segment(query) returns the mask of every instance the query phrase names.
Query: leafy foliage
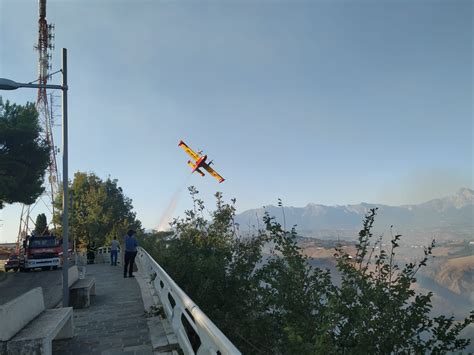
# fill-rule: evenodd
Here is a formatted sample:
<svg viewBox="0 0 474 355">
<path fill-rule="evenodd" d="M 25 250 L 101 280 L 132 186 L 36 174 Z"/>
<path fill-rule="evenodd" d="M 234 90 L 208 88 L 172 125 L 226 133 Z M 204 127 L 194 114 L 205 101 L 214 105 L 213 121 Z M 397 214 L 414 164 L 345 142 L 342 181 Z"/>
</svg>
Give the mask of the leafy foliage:
<svg viewBox="0 0 474 355">
<path fill-rule="evenodd" d="M 49 162 L 49 146 L 46 141 L 42 140 L 39 135 L 41 131 L 38 121 L 38 113 L 33 103 L 23 105 L 10 104 L 8 99 L 4 104 L 0 96 L 0 210 L 5 203 L 9 204 L 17 202 L 32 204 L 41 194 L 44 190 L 43 186 L 44 174 Z"/>
<path fill-rule="evenodd" d="M 35 228 L 34 232 L 35 236 L 39 236 L 46 235 L 49 233 L 48 228 L 47 219 L 45 214 L 43 213 L 42 213 L 38 215 L 36 219 Z"/>
<path fill-rule="evenodd" d="M 137 230 L 141 228 L 141 223 L 136 219 L 136 215 L 132 210 L 132 200 L 124 195 L 122 188 L 118 186 L 118 181 L 108 178 L 104 181 L 92 173 L 87 173 L 77 172 L 69 189 L 71 199 L 69 207 L 69 224 L 71 228 L 70 233 L 80 247 L 92 243 L 98 246 L 103 245 L 110 242 L 115 235 L 119 241 L 129 228 Z M 62 225 L 62 194 L 61 192 L 55 202 L 57 211 L 53 217 L 57 225 Z M 57 233 L 61 233 L 60 228 Z"/>
<path fill-rule="evenodd" d="M 185 212 L 185 217 L 173 222 L 174 234 L 155 242 L 155 250 L 149 251 L 179 285 L 204 311 L 243 353 L 255 354 L 384 353 L 442 353 L 464 349 L 470 341 L 459 337 L 460 332 L 474 320 L 473 315 L 462 322 L 455 322 L 453 318 L 441 317 L 430 318 L 431 294 L 418 294 L 412 288 L 418 270 L 426 265 L 435 242 L 427 248 L 421 261 L 400 267 L 395 262 L 396 251 L 401 235 L 393 237 L 390 251 L 386 252 L 381 247 L 381 239 L 373 240 L 372 228 L 377 210 L 371 210 L 366 217 L 359 235 L 356 255 L 353 259 L 341 247 L 336 250 L 337 268 L 343 282 L 335 286 L 328 271 L 310 266 L 297 243 L 297 235 L 295 227 L 289 232 L 266 213 L 264 220 L 265 228 L 249 238 L 241 238 L 237 235 L 233 220 L 235 212 L 235 200 L 225 204 L 220 193 L 216 194 L 216 208 L 207 220 L 204 216 L 205 206 L 192 186 L 190 192 L 194 205 L 193 209 Z"/>
<path fill-rule="evenodd" d="M 328 270 L 310 267 L 297 242 L 297 235 L 295 227 L 289 233 L 270 216 L 266 213 L 264 217 L 267 238 L 267 242 L 271 243 L 271 251 L 265 262 L 256 272 L 260 280 L 259 292 L 265 305 L 264 314 L 269 320 L 276 333 L 274 338 L 280 340 L 272 345 L 272 349 L 281 354 L 296 353 L 300 354 L 311 353 L 314 349 L 314 345 L 324 333 L 324 327 L 320 326 L 326 323 L 328 315 L 326 305 L 334 290 Z"/>
<path fill-rule="evenodd" d="M 164 319 L 166 318 L 166 313 L 162 305 L 152 305 L 148 311 L 144 311 L 144 316 L 147 318 L 156 317 L 158 316 Z"/>
<path fill-rule="evenodd" d="M 167 231 L 154 231 L 147 233 L 137 233 L 136 237 L 139 245 L 145 249 L 149 253 L 154 255 L 158 255 L 167 247 L 170 236 L 174 233 Z"/>
<path fill-rule="evenodd" d="M 357 253 L 353 261 L 341 248 L 337 248 L 338 268 L 342 275 L 342 283 L 331 302 L 331 307 L 336 321 L 329 335 L 331 347 L 337 352 L 364 353 L 443 353 L 462 349 L 470 343 L 467 339 L 458 339 L 461 331 L 474 320 L 474 313 L 462 323 L 456 323 L 453 318 L 438 317 L 430 318 L 432 292 L 425 294 L 416 293 L 412 286 L 416 281 L 416 273 L 426 265 L 435 245 L 435 241 L 425 248 L 423 258 L 417 263 L 409 263 L 402 267 L 395 263 L 396 250 L 399 246 L 400 235 L 392 236 L 390 249 L 388 253 L 382 248 L 381 237 L 373 242 L 372 227 L 375 219 L 376 209 L 371 209 L 364 220 L 363 228 L 359 233 Z"/>
<path fill-rule="evenodd" d="M 194 209 L 185 212 L 185 217 L 181 220 L 174 220 L 173 225 L 176 233 L 168 243 L 168 247 L 157 254 L 152 254 L 166 269 L 174 279 L 212 319 L 216 321 L 221 330 L 233 339 L 238 339 L 251 353 L 261 346 L 256 341 L 256 334 L 252 338 L 250 334 L 257 324 L 265 325 L 260 317 L 263 312 L 257 311 L 251 311 L 253 303 L 258 308 L 261 303 L 257 295 L 258 279 L 254 271 L 261 258 L 260 250 L 264 242 L 264 236 L 246 240 L 235 238 L 232 220 L 235 210 L 233 202 L 229 204 L 223 203 L 221 193 L 216 194 L 217 209 L 211 214 L 211 222 L 207 222 L 203 215 L 204 209 L 204 203 L 197 197 L 198 191 L 191 186 L 190 191 L 194 204 Z M 265 335 L 261 332 L 262 341 Z"/>
</svg>

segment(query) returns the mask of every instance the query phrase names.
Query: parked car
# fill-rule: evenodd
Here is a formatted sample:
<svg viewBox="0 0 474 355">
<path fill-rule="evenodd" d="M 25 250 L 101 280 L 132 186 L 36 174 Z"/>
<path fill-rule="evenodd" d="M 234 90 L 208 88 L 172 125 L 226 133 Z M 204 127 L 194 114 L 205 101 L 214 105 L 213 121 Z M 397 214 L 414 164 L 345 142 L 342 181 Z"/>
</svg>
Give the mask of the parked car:
<svg viewBox="0 0 474 355">
<path fill-rule="evenodd" d="M 6 273 L 7 272 L 10 270 L 18 271 L 19 267 L 19 260 L 18 255 L 14 254 L 11 254 L 5 263 L 4 268 Z"/>
</svg>

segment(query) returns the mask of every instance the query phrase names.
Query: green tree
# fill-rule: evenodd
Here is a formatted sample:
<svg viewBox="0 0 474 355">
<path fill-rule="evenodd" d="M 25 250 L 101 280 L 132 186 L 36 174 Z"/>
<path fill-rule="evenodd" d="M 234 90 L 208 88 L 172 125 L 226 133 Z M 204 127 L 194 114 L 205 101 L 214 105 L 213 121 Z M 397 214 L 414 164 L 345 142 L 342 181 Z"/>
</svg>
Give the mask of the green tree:
<svg viewBox="0 0 474 355">
<path fill-rule="evenodd" d="M 34 233 L 36 236 L 40 236 L 45 235 L 49 233 L 48 228 L 47 219 L 45 214 L 43 213 L 42 213 L 37 216 L 36 220 Z"/>
<path fill-rule="evenodd" d="M 184 218 L 172 222 L 175 233 L 172 239 L 168 241 L 168 247 L 153 255 L 165 268 L 170 275 L 219 327 L 227 335 L 249 353 L 254 353 L 263 346 L 257 340 L 265 338 L 265 331 L 272 328 L 264 327 L 256 331 L 259 324 L 265 325 L 261 310 L 263 306 L 258 298 L 258 280 L 254 271 L 261 260 L 261 247 L 264 242 L 264 235 L 249 239 L 235 238 L 233 218 L 235 212 L 234 201 L 230 204 L 223 203 L 221 193 L 216 194 L 216 209 L 212 214 L 209 222 L 204 217 L 204 204 L 198 197 L 198 191 L 192 186 L 190 191 L 194 206 L 192 210 L 186 211 Z"/>
<path fill-rule="evenodd" d="M 118 181 L 108 178 L 104 181 L 92 173 L 88 173 L 76 172 L 73 181 L 69 188 L 70 195 L 69 216 L 69 223 L 71 232 L 71 236 L 75 239 L 78 246 L 82 247 L 89 243 L 93 242 L 98 246 L 108 243 L 115 237 L 120 240 L 129 228 L 138 230 L 142 228 L 140 221 L 136 219 L 136 215 L 133 211 L 132 200 L 124 195 L 122 188 L 118 186 Z M 61 234 L 62 218 L 62 194 L 61 192 L 55 202 L 56 212 L 53 218 L 56 224 L 60 226 L 56 233 Z"/>
<path fill-rule="evenodd" d="M 271 320 L 270 324 L 274 329 L 276 341 L 272 344 L 272 351 L 281 354 L 313 354 L 321 345 L 325 346 L 324 338 L 331 315 L 327 305 L 330 299 L 335 292 L 335 287 L 332 283 L 329 271 L 310 266 L 297 243 L 297 234 L 295 228 L 288 232 L 266 212 L 263 218 L 269 243 L 273 246 L 265 264 L 258 269 L 260 287 L 259 292 L 266 307 L 263 311 Z"/>
<path fill-rule="evenodd" d="M 10 104 L 8 99 L 4 104 L 0 96 L 0 209 L 5 205 L 17 202 L 32 204 L 41 194 L 45 190 L 42 186 L 44 178 L 44 173 L 49 163 L 49 146 L 46 141 L 42 140 L 39 135 L 41 131 L 38 121 L 38 113 L 33 103 L 23 105 Z"/>
<path fill-rule="evenodd" d="M 139 245 L 145 249 L 149 253 L 152 255 L 158 255 L 161 251 L 165 249 L 169 243 L 169 238 L 174 234 L 170 231 L 153 231 L 149 233 L 137 233 L 137 238 Z"/>
</svg>

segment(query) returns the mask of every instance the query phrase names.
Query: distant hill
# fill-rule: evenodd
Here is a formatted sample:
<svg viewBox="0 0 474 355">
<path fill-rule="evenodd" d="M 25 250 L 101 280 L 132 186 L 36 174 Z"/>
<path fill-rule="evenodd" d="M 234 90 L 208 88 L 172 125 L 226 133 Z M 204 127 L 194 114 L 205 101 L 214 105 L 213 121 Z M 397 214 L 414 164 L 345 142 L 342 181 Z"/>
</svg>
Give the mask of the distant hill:
<svg viewBox="0 0 474 355">
<path fill-rule="evenodd" d="M 474 191 L 468 188 L 462 188 L 453 196 L 436 199 L 421 204 L 413 205 L 391 206 L 378 204 L 364 203 L 353 205 L 343 205 L 329 206 L 311 203 L 304 207 L 284 207 L 284 211 L 287 229 L 296 224 L 298 232 L 302 235 L 323 238 L 332 238 L 336 237 L 347 238 L 355 237 L 362 224 L 362 220 L 369 208 L 379 207 L 375 228 L 378 231 L 387 232 L 392 224 L 395 232 L 410 233 L 413 239 L 425 242 L 427 235 L 434 236 L 439 240 L 463 239 L 474 240 Z M 283 225 L 283 212 L 281 207 L 270 205 L 263 208 L 247 210 L 237 215 L 235 220 L 240 226 L 241 232 L 263 225 L 262 220 L 265 210 L 279 222 Z"/>
</svg>

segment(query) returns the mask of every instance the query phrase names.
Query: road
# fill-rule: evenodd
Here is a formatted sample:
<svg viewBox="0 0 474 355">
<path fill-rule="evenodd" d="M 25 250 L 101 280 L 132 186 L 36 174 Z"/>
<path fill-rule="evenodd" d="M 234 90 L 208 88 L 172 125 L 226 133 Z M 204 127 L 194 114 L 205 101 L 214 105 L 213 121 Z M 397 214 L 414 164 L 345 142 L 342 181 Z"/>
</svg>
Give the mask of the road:
<svg viewBox="0 0 474 355">
<path fill-rule="evenodd" d="M 6 273 L 6 279 L 0 281 L 0 304 L 3 304 L 36 287 L 42 287 L 46 308 L 53 308 L 61 301 L 62 295 L 62 269 L 59 270 L 45 271 L 15 272 L 10 272 Z"/>
</svg>

